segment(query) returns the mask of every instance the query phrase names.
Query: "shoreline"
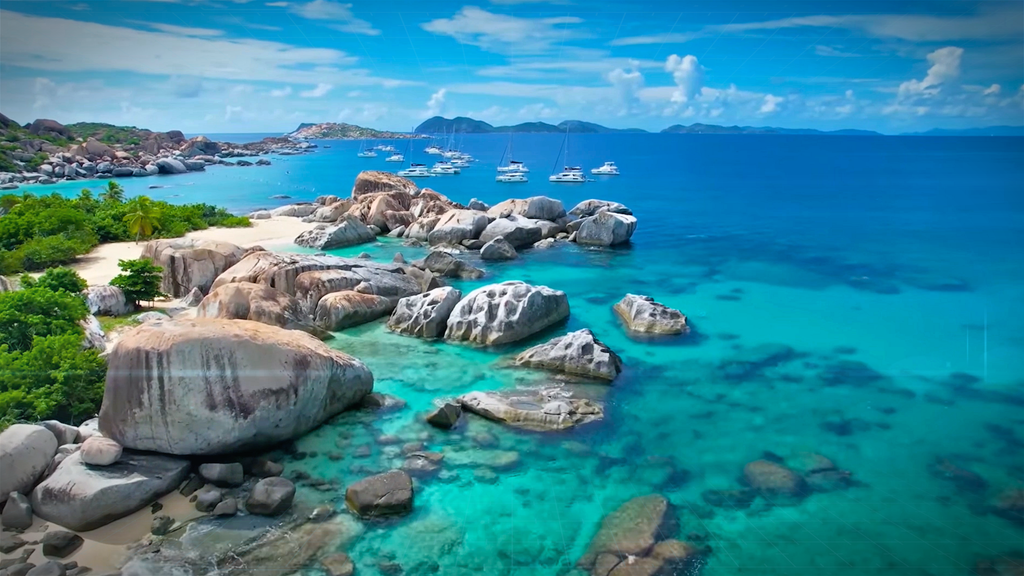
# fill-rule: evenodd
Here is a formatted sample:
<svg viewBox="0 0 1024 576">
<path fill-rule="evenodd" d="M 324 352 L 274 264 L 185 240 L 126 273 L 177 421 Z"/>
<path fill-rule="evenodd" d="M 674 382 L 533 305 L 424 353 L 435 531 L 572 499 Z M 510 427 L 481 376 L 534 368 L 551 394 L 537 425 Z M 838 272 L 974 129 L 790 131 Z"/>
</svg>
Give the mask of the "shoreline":
<svg viewBox="0 0 1024 576">
<path fill-rule="evenodd" d="M 268 219 L 252 221 L 252 226 L 248 228 L 222 228 L 214 227 L 187 233 L 183 238 L 224 241 L 246 247 L 257 245 L 265 247 L 278 247 L 291 244 L 296 236 L 316 226 L 318 224 L 302 222 L 298 217 L 278 216 Z M 139 258 L 146 241 L 101 244 L 68 266 L 76 270 L 89 285 L 97 285 L 108 284 L 119 272 L 118 260 Z"/>
</svg>

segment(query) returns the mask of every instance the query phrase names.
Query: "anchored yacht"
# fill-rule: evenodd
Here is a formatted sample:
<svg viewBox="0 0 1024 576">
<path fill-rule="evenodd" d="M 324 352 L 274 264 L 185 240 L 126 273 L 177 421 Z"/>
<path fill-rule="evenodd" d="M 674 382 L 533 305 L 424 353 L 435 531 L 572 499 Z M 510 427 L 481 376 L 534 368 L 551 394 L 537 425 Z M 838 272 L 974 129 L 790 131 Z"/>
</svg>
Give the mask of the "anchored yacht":
<svg viewBox="0 0 1024 576">
<path fill-rule="evenodd" d="M 496 182 L 507 183 L 518 183 L 527 182 L 528 180 L 527 176 L 523 173 L 519 172 L 504 172 L 496 176 Z"/>
<path fill-rule="evenodd" d="M 385 162 L 404 162 L 405 158 L 403 154 L 399 153 L 394 153 L 386 158 Z"/>
<path fill-rule="evenodd" d="M 606 161 L 601 167 L 595 168 L 591 170 L 591 174 L 596 175 L 619 175 L 620 173 L 618 168 L 615 163 L 610 161 Z"/>
<path fill-rule="evenodd" d="M 461 158 L 455 158 L 451 160 L 451 166 L 459 168 L 468 167 L 470 166 L 469 162 Z"/>
<path fill-rule="evenodd" d="M 497 169 L 498 172 L 509 172 L 528 173 L 529 169 L 524 163 L 520 161 L 510 160 L 507 166 L 499 166 Z"/>
<path fill-rule="evenodd" d="M 585 176 L 581 167 L 576 166 L 564 165 L 563 170 L 559 173 L 553 174 L 549 176 L 549 182 L 560 183 L 583 183 L 587 181 Z M 569 137 L 569 128 L 567 125 L 566 134 L 563 143 L 564 161 L 568 165 L 568 155 L 569 149 L 568 145 Z"/>
<path fill-rule="evenodd" d="M 424 164 L 413 163 L 409 168 L 397 172 L 397 175 L 408 178 L 419 177 L 431 177 L 434 175 L 429 172 Z"/>
<path fill-rule="evenodd" d="M 377 146 L 377 150 L 384 152 L 393 153 L 397 153 L 398 151 L 394 146 L 390 144 L 383 145 Z"/>
<path fill-rule="evenodd" d="M 365 148 L 365 142 L 361 142 L 359 153 L 358 151 L 357 157 L 362 158 L 375 158 L 378 156 L 371 146 L 371 148 Z"/>
<path fill-rule="evenodd" d="M 439 161 L 430 169 L 430 173 L 434 175 L 453 175 L 458 174 L 462 171 L 458 168 L 454 167 L 449 163 L 445 161 Z"/>
</svg>

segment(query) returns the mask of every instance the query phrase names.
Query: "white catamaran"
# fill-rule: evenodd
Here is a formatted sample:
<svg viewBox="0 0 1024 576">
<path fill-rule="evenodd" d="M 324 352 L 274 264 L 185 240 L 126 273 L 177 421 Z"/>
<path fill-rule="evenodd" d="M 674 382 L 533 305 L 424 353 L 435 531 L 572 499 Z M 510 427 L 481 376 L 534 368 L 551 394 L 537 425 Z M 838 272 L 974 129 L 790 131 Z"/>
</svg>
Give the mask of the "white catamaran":
<svg viewBox="0 0 1024 576">
<path fill-rule="evenodd" d="M 357 155 L 357 157 L 362 158 L 376 158 L 377 156 L 376 152 L 374 151 L 372 147 L 368 149 L 365 146 L 365 140 L 361 141 L 360 150 Z"/>
<path fill-rule="evenodd" d="M 562 171 L 558 173 L 554 173 L 549 176 L 549 181 L 557 183 L 582 183 L 587 181 L 581 167 L 577 167 L 568 165 L 568 152 L 569 128 L 567 125 L 566 134 L 563 143 L 564 160 L 565 164 Z M 557 166 L 558 158 L 556 158 L 555 166 Z"/>
</svg>

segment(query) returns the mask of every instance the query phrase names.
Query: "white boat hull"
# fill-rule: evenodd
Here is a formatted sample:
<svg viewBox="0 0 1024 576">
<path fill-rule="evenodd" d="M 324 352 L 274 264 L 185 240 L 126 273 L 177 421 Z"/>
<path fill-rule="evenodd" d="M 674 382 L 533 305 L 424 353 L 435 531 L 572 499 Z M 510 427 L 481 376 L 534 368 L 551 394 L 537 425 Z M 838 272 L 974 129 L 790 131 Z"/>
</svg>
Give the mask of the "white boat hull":
<svg viewBox="0 0 1024 576">
<path fill-rule="evenodd" d="M 549 182 L 558 183 L 582 183 L 586 182 L 586 178 L 581 173 L 574 172 L 570 173 L 565 173 L 549 176 Z"/>
</svg>

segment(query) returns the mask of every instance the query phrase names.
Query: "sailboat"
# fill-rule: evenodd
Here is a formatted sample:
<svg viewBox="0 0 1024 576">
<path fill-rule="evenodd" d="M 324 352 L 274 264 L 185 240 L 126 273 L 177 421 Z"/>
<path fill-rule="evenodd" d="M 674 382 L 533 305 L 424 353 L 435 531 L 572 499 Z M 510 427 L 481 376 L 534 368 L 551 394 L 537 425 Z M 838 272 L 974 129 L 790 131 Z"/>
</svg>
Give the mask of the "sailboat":
<svg viewBox="0 0 1024 576">
<path fill-rule="evenodd" d="M 376 158 L 377 156 L 376 152 L 374 151 L 372 147 L 368 149 L 365 146 L 365 140 L 361 140 L 360 150 L 357 155 L 357 157 L 362 158 Z"/>
<path fill-rule="evenodd" d="M 513 160 L 513 133 L 510 132 L 510 139 L 506 149 L 507 155 L 509 160 L 507 165 L 502 165 L 500 160 L 497 169 L 498 173 L 507 173 L 511 172 L 528 173 L 529 170 L 522 161 Z M 506 155 L 503 155 L 502 159 L 503 161 Z"/>
<path fill-rule="evenodd" d="M 563 143 L 564 159 L 565 163 L 562 172 L 549 176 L 549 181 L 557 183 L 582 183 L 586 182 L 586 178 L 581 167 L 569 166 L 568 153 L 569 128 L 567 125 L 566 134 Z M 558 159 L 556 157 L 556 167 Z"/>
</svg>

